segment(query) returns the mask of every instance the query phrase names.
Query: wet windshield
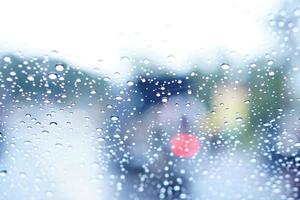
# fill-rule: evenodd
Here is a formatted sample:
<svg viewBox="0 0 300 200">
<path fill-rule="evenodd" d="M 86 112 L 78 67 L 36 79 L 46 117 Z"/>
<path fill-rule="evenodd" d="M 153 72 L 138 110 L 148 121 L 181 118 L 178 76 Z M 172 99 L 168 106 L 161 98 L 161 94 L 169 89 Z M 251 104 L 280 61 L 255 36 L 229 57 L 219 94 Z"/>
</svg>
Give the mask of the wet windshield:
<svg viewBox="0 0 300 200">
<path fill-rule="evenodd" d="M 275 2 L 269 1 L 220 1 L 195 2 L 161 1 L 145 2 L 135 1 L 123 2 L 81 1 L 69 3 L 58 1 L 37 1 L 19 2 L 15 0 L 6 3 L 0 15 L 2 24 L 0 48 L 0 199 L 109 200 L 152 200 L 159 199 L 224 200 L 300 200 L 300 113 L 299 26 L 300 10 L 298 1 Z"/>
</svg>

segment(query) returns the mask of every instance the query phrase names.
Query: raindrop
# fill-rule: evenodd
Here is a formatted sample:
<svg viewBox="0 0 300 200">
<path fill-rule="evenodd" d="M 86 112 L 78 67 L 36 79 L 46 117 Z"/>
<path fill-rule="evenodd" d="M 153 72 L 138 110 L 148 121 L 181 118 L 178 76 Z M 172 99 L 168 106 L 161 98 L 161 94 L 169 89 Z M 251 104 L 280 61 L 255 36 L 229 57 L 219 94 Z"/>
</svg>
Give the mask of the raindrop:
<svg viewBox="0 0 300 200">
<path fill-rule="evenodd" d="M 163 97 L 162 100 L 163 103 L 166 103 L 168 101 L 167 97 Z"/>
<path fill-rule="evenodd" d="M 270 123 L 266 123 L 262 125 L 266 127 L 271 127 L 273 125 Z"/>
<path fill-rule="evenodd" d="M 294 12 L 294 16 L 299 17 L 300 15 L 300 9 L 296 9 Z"/>
<path fill-rule="evenodd" d="M 129 86 L 133 86 L 134 84 L 134 82 L 132 81 L 128 81 L 127 84 Z"/>
<path fill-rule="evenodd" d="M 107 107 L 109 109 L 113 108 L 113 106 L 109 104 L 105 107 Z"/>
<path fill-rule="evenodd" d="M 57 78 L 57 74 L 53 73 L 51 73 L 48 75 L 49 79 L 54 80 Z"/>
<path fill-rule="evenodd" d="M 198 75 L 194 72 L 190 72 L 192 73 L 190 74 L 192 77 Z"/>
<path fill-rule="evenodd" d="M 56 70 L 60 72 L 64 70 L 64 66 L 61 64 L 57 64 L 55 67 Z"/>
<path fill-rule="evenodd" d="M 121 100 L 124 99 L 120 96 L 116 96 L 115 99 L 117 100 Z"/>
<path fill-rule="evenodd" d="M 179 185 L 175 185 L 174 187 L 174 191 L 179 191 L 180 190 L 180 186 Z"/>
<path fill-rule="evenodd" d="M 296 147 L 300 147 L 300 143 L 298 142 L 293 145 Z"/>
<path fill-rule="evenodd" d="M 55 147 L 59 148 L 63 147 L 63 144 L 61 143 L 57 143 L 56 142 Z"/>
<path fill-rule="evenodd" d="M 27 140 L 25 142 L 24 140 L 24 145 L 28 145 L 31 144 L 31 141 Z"/>
<path fill-rule="evenodd" d="M 228 70 L 230 67 L 230 65 L 225 63 L 224 62 L 221 66 L 222 69 L 224 70 Z"/>
<path fill-rule="evenodd" d="M 122 62 L 125 63 L 129 63 L 130 60 L 129 57 L 125 56 L 122 56 L 121 59 Z"/>
<path fill-rule="evenodd" d="M 5 62 L 10 63 L 11 63 L 11 58 L 7 56 L 6 55 L 3 59 Z"/>
<path fill-rule="evenodd" d="M 21 178 L 24 178 L 28 175 L 24 172 L 20 172 L 19 174 Z"/>
<path fill-rule="evenodd" d="M 237 116 L 236 121 L 239 122 L 243 121 L 243 118 L 242 117 L 238 117 Z"/>
<path fill-rule="evenodd" d="M 147 65 L 148 64 L 150 63 L 149 59 L 145 58 L 143 61 L 143 63 Z"/>
<path fill-rule="evenodd" d="M 14 80 L 10 77 L 9 77 L 5 79 L 7 80 L 5 81 L 11 82 Z"/>
<path fill-rule="evenodd" d="M 16 76 L 16 72 L 13 71 L 11 72 L 10 73 L 11 76 Z"/>
<path fill-rule="evenodd" d="M 111 116 L 111 120 L 114 121 L 116 121 L 120 118 L 117 116 Z"/>
<path fill-rule="evenodd" d="M 50 126 L 53 127 L 57 126 L 59 124 L 56 122 L 50 122 Z"/>
<path fill-rule="evenodd" d="M 272 71 L 270 71 L 269 74 L 270 76 L 274 76 L 276 74 Z"/>
<path fill-rule="evenodd" d="M 245 104 L 249 104 L 250 102 L 250 100 L 245 100 L 244 102 Z"/>
<path fill-rule="evenodd" d="M 28 75 L 27 78 L 27 80 L 32 81 L 34 81 L 35 80 L 33 76 L 32 75 Z"/>
<path fill-rule="evenodd" d="M 2 177 L 6 176 L 7 172 L 7 170 L 1 170 L 0 173 L 0 177 Z"/>
<path fill-rule="evenodd" d="M 274 61 L 272 60 L 270 60 L 266 63 L 270 66 L 274 64 Z"/>
</svg>

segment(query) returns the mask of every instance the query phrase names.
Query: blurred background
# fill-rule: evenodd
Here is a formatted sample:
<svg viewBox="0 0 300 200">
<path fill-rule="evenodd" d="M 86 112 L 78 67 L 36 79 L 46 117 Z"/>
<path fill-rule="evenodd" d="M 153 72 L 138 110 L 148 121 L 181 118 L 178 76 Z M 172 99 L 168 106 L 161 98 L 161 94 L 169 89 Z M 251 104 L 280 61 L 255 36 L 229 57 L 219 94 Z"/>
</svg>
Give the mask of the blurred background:
<svg viewBox="0 0 300 200">
<path fill-rule="evenodd" d="M 155 199 L 230 200 L 300 200 L 300 107 L 299 32 L 300 2 L 295 0 L 279 1 L 187 1 L 108 1 L 24 1 L 12 0 L 3 4 L 0 16 L 2 27 L 0 37 L 0 199 L 64 199 L 77 200 L 90 199 L 151 200 Z"/>
</svg>

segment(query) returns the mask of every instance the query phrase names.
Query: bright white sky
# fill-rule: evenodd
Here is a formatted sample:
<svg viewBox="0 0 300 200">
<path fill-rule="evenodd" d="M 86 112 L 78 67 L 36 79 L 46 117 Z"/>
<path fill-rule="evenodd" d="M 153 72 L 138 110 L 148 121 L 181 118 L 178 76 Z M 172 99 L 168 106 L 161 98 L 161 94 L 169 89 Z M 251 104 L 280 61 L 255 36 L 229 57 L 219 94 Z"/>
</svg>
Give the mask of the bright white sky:
<svg viewBox="0 0 300 200">
<path fill-rule="evenodd" d="M 278 7 L 278 2 L 274 5 L 275 1 L 269 0 L 209 0 L 205 1 L 195 0 L 178 1 L 174 0 L 133 0 L 121 1 L 111 0 L 107 1 L 93 0 L 69 0 L 10 0 L 1 2 L 0 23 L 1 21 L 0 46 L 2 51 L 19 50 L 26 54 L 44 54 L 56 49 L 62 57 L 74 63 L 90 69 L 99 66 L 99 59 L 103 60 L 101 67 L 105 73 L 120 71 L 125 72 L 127 67 L 120 61 L 120 57 L 125 56 L 131 57 L 142 52 L 150 52 L 152 56 L 159 55 L 160 59 L 167 59 L 168 55 L 174 55 L 178 65 L 187 63 L 191 55 L 198 51 L 202 54 L 210 54 L 225 49 L 236 52 L 242 55 L 254 55 L 265 51 L 272 43 L 270 35 L 266 28 L 267 16 Z"/>
</svg>

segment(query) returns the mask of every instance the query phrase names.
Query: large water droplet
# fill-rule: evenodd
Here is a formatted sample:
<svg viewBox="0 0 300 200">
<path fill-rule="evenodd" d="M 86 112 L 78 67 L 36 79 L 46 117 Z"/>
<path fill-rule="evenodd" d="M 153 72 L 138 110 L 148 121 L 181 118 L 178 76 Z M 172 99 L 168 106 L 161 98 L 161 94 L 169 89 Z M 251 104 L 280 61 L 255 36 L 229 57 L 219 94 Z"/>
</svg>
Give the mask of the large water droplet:
<svg viewBox="0 0 300 200">
<path fill-rule="evenodd" d="M 275 74 L 275 72 L 271 71 L 269 73 L 270 76 L 274 76 Z"/>
<path fill-rule="evenodd" d="M 0 177 L 2 177 L 6 176 L 7 172 L 7 170 L 1 170 L 0 173 Z"/>
<path fill-rule="evenodd" d="M 111 116 L 111 120 L 114 121 L 116 121 L 120 118 L 117 116 Z"/>
<path fill-rule="evenodd" d="M 50 126 L 53 127 L 57 126 L 58 124 L 59 123 L 52 121 L 54 122 L 50 122 Z"/>
<path fill-rule="evenodd" d="M 128 81 L 127 84 L 129 86 L 133 86 L 134 84 L 134 82 L 132 81 Z"/>
<path fill-rule="evenodd" d="M 129 63 L 130 60 L 129 57 L 125 56 L 122 56 L 121 59 L 122 62 L 125 63 Z"/>
<path fill-rule="evenodd" d="M 124 99 L 120 96 L 116 96 L 115 99 L 117 100 L 121 100 Z"/>
<path fill-rule="evenodd" d="M 57 74 L 53 73 L 51 73 L 48 75 L 49 79 L 54 80 L 57 78 Z"/>
<path fill-rule="evenodd" d="M 55 67 L 56 70 L 60 72 L 64 70 L 64 66 L 61 64 L 57 64 Z"/>
<path fill-rule="evenodd" d="M 163 103 L 166 103 L 168 101 L 167 97 L 163 97 L 162 100 Z"/>
<path fill-rule="evenodd" d="M 32 81 L 34 81 L 35 80 L 33 76 L 32 75 L 28 75 L 27 78 L 27 80 Z"/>
<path fill-rule="evenodd" d="M 150 63 L 149 59 L 145 58 L 143 61 L 143 63 L 147 65 L 148 64 Z"/>
<path fill-rule="evenodd" d="M 230 67 L 230 65 L 226 63 L 223 63 L 221 66 L 222 69 L 225 70 L 229 69 Z"/>
<path fill-rule="evenodd" d="M 10 63 L 11 63 L 11 58 L 7 56 L 6 55 L 3 59 L 5 62 Z"/>
</svg>

